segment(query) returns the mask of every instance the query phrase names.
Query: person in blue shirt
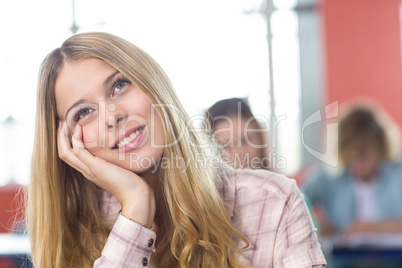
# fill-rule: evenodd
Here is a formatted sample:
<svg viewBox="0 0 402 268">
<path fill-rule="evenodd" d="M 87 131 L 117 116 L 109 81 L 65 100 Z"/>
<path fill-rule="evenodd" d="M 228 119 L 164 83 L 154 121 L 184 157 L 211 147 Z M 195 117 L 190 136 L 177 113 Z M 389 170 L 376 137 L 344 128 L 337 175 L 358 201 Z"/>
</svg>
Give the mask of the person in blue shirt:
<svg viewBox="0 0 402 268">
<path fill-rule="evenodd" d="M 380 119 L 380 112 L 368 106 L 355 106 L 341 118 L 338 128 L 338 147 L 339 159 L 342 165 L 342 171 L 335 175 L 323 170 L 319 172 L 307 182 L 304 188 L 304 193 L 315 207 L 319 206 L 322 210 L 323 216 L 320 222 L 322 235 L 337 233 L 351 234 L 358 233 L 402 232 L 402 162 L 398 160 L 392 160 L 392 144 L 386 129 L 391 127 L 383 124 L 385 120 Z"/>
</svg>

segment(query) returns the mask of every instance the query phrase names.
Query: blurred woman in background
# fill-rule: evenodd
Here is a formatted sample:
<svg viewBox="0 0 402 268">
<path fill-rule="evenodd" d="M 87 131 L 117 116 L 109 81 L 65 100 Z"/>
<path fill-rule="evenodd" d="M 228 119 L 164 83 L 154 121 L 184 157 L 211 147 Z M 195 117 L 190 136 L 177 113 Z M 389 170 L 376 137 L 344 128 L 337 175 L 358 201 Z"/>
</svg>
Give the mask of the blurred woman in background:
<svg viewBox="0 0 402 268">
<path fill-rule="evenodd" d="M 264 130 L 253 115 L 249 106 L 244 100 L 237 98 L 232 98 L 219 101 L 209 108 L 205 115 L 206 119 L 207 129 L 211 130 L 211 134 L 222 147 L 224 151 L 224 157 L 227 157 L 232 165 L 236 168 L 269 169 L 268 145 L 264 136 Z"/>
</svg>

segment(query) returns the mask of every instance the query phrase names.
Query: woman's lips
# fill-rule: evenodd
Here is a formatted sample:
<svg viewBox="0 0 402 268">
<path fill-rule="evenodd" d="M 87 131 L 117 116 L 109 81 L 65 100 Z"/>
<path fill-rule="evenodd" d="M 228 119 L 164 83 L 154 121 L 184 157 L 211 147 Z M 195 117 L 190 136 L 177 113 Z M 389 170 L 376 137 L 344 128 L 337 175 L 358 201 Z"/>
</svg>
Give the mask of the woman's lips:
<svg viewBox="0 0 402 268">
<path fill-rule="evenodd" d="M 143 140 L 145 136 L 146 138 L 145 131 L 145 125 L 141 125 L 127 131 L 127 132 L 119 136 L 116 140 L 115 144 L 112 148 L 113 150 L 117 150 L 120 152 L 127 152 L 139 147 Z"/>
</svg>

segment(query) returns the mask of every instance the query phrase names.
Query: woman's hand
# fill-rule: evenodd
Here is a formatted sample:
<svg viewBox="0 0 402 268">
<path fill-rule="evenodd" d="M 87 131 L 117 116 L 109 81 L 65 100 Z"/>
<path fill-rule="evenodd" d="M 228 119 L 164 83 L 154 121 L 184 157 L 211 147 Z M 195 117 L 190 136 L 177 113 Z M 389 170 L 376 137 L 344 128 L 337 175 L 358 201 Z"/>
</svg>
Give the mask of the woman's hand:
<svg viewBox="0 0 402 268">
<path fill-rule="evenodd" d="M 154 191 L 145 180 L 133 172 L 117 166 L 91 154 L 86 148 L 82 140 L 82 129 L 78 124 L 75 128 L 75 132 L 72 138 L 72 148 L 68 136 L 68 124 L 64 121 L 59 123 L 58 132 L 58 154 L 60 158 L 69 165 L 83 174 L 86 178 L 105 190 L 113 194 L 118 200 L 122 206 L 122 214 L 126 217 L 131 218 L 136 221 L 142 223 L 146 226 L 151 226 L 154 218 L 156 209 Z"/>
</svg>

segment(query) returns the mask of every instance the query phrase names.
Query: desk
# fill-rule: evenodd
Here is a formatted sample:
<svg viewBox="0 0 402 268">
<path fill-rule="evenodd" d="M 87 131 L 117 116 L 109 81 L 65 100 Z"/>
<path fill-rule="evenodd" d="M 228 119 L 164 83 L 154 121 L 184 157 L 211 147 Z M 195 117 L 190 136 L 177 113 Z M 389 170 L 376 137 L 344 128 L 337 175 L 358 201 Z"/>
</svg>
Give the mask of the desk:
<svg viewBox="0 0 402 268">
<path fill-rule="evenodd" d="M 321 239 L 321 243 L 329 263 L 328 268 L 402 268 L 402 234 L 360 234 L 347 237 L 343 236 L 335 236 L 325 237 Z"/>
</svg>

